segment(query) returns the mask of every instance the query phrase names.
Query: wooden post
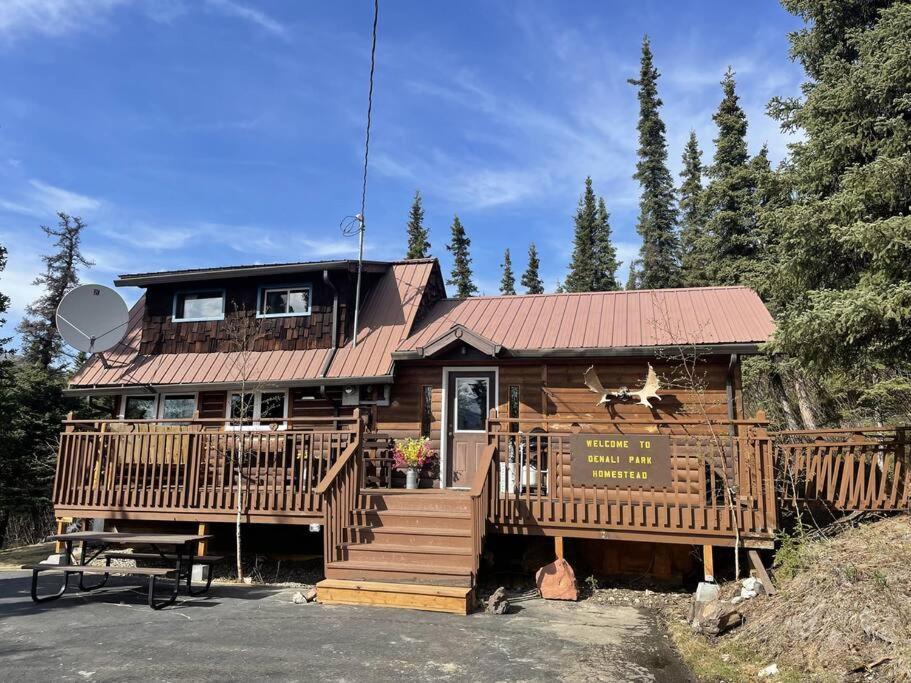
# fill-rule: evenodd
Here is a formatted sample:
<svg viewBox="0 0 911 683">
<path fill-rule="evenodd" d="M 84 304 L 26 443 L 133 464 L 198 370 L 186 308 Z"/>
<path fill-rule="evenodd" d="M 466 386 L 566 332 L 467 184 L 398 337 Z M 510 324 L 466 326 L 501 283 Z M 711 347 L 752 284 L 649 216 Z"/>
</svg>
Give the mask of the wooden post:
<svg viewBox="0 0 911 683">
<path fill-rule="evenodd" d="M 56 520 L 56 534 L 59 535 L 66 532 L 66 528 L 68 523 L 72 522 L 72 518 L 66 517 L 58 517 Z M 54 549 L 55 554 L 63 553 L 65 549 L 65 544 L 61 541 L 56 541 Z"/>
<path fill-rule="evenodd" d="M 755 549 L 750 549 L 748 552 L 748 557 L 754 571 L 766 590 L 767 594 L 772 595 L 777 592 L 766 570 L 758 553 Z"/>
<path fill-rule="evenodd" d="M 714 583 L 715 580 L 714 575 L 713 548 L 711 545 L 703 545 L 704 577 L 705 581 Z"/>
<path fill-rule="evenodd" d="M 209 539 L 198 541 L 197 550 L 197 556 L 203 556 L 207 554 Z M 206 535 L 209 531 L 209 524 L 201 521 L 198 525 L 198 535 Z"/>
<path fill-rule="evenodd" d="M 564 537 L 560 536 L 554 537 L 555 553 L 557 560 L 565 560 Z"/>
</svg>

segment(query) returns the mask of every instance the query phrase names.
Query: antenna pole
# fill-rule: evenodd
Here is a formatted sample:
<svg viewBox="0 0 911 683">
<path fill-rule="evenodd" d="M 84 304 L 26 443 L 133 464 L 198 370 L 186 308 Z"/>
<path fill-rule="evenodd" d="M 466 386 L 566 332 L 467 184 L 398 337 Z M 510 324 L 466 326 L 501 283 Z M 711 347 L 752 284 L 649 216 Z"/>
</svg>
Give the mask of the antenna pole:
<svg viewBox="0 0 911 683">
<path fill-rule="evenodd" d="M 359 245 L 357 274 L 355 303 L 353 340 L 352 348 L 356 348 L 358 339 L 358 334 L 359 308 L 361 288 L 362 270 L 364 242 L 365 228 L 365 223 L 363 215 L 358 216 L 360 226 L 359 229 Z"/>
</svg>

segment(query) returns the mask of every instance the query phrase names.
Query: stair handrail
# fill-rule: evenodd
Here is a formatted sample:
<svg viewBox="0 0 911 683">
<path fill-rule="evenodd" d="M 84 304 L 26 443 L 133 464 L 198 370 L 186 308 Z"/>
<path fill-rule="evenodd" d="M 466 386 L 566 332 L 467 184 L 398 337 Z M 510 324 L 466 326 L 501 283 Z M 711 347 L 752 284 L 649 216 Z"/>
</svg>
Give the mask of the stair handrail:
<svg viewBox="0 0 911 683">
<path fill-rule="evenodd" d="M 471 515 L 472 563 L 472 574 L 476 578 L 479 570 L 484 541 L 486 536 L 488 519 L 495 503 L 497 490 L 495 480 L 499 473 L 498 462 L 498 450 L 495 443 L 489 443 L 482 454 L 479 461 L 473 484 L 469 492 Z"/>
<path fill-rule="evenodd" d="M 344 559 L 346 551 L 345 546 L 352 518 L 361 501 L 360 489 L 362 482 L 362 447 L 364 432 L 364 423 L 360 415 L 359 409 L 355 409 L 356 428 L 348 445 L 315 488 L 316 494 L 322 496 L 324 520 L 324 564 Z"/>
<path fill-rule="evenodd" d="M 363 435 L 364 429 L 363 421 L 360 418 L 360 410 L 355 408 L 354 415 L 357 427 L 353 434 L 353 438 L 345 449 L 339 456 L 317 485 L 314 490 L 316 494 L 323 495 L 345 467 L 350 459 L 354 457 L 359 450 Z"/>
</svg>

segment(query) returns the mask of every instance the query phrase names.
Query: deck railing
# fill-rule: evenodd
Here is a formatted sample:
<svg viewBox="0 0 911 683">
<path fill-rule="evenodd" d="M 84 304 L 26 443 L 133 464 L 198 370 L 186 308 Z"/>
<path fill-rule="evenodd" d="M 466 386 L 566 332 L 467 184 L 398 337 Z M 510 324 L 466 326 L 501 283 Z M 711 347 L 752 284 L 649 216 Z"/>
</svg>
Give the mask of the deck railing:
<svg viewBox="0 0 911 683">
<path fill-rule="evenodd" d="M 54 489 L 55 510 L 59 516 L 98 516 L 213 521 L 232 518 L 242 494 L 242 511 L 247 521 L 322 521 L 322 500 L 314 488 L 358 434 L 355 422 L 337 430 L 335 419 L 309 418 L 305 421 L 286 420 L 255 430 L 226 428 L 224 420 L 66 420 L 60 440 Z"/>
<path fill-rule="evenodd" d="M 782 494 L 788 502 L 797 503 L 817 502 L 842 510 L 884 511 L 908 509 L 911 504 L 911 445 L 908 440 L 909 427 L 841 429 L 804 431 L 782 431 L 774 434 Z"/>
<path fill-rule="evenodd" d="M 361 490 L 364 475 L 363 440 L 363 424 L 360 419 L 359 410 L 354 410 L 357 430 L 353 435 L 348 445 L 315 488 L 315 493 L 324 499 L 324 553 L 325 563 L 346 559 L 346 542 L 353 540 L 346 536 L 349 526 L 353 523 L 354 513 L 363 507 L 363 498 Z"/>
<path fill-rule="evenodd" d="M 480 568 L 481 558 L 489 521 L 496 502 L 499 477 L 498 450 L 494 444 L 488 444 L 481 457 L 472 487 L 469 493 L 471 513 L 471 528 L 473 571 L 476 575 Z"/>
<path fill-rule="evenodd" d="M 635 538 L 645 531 L 656 540 L 672 536 L 695 543 L 733 544 L 736 539 L 753 541 L 757 546 L 771 542 L 777 522 L 772 443 L 761 421 L 752 420 L 707 422 L 703 420 L 657 422 L 592 420 L 566 431 L 544 431 L 539 427 L 531 431 L 515 430 L 517 420 L 491 420 L 490 442 L 499 452 L 497 493 L 490 519 L 501 531 L 517 531 L 519 527 L 534 524 L 558 535 L 560 529 L 575 529 L 602 538 Z M 671 484 L 660 488 L 595 486 L 574 484 L 570 475 L 570 445 L 574 432 L 605 434 L 664 434 L 670 438 Z"/>
</svg>

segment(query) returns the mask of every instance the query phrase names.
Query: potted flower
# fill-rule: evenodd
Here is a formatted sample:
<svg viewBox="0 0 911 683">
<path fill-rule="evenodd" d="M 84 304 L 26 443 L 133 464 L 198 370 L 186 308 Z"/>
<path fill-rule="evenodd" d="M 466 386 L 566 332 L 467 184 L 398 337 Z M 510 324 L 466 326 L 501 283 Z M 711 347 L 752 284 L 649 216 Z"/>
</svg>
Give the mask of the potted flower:
<svg viewBox="0 0 911 683">
<path fill-rule="evenodd" d="M 395 466 L 406 470 L 406 489 L 416 489 L 418 485 L 418 470 L 432 459 L 433 454 L 428 445 L 428 440 L 425 436 L 418 439 L 411 438 L 396 440 L 393 455 Z"/>
</svg>

